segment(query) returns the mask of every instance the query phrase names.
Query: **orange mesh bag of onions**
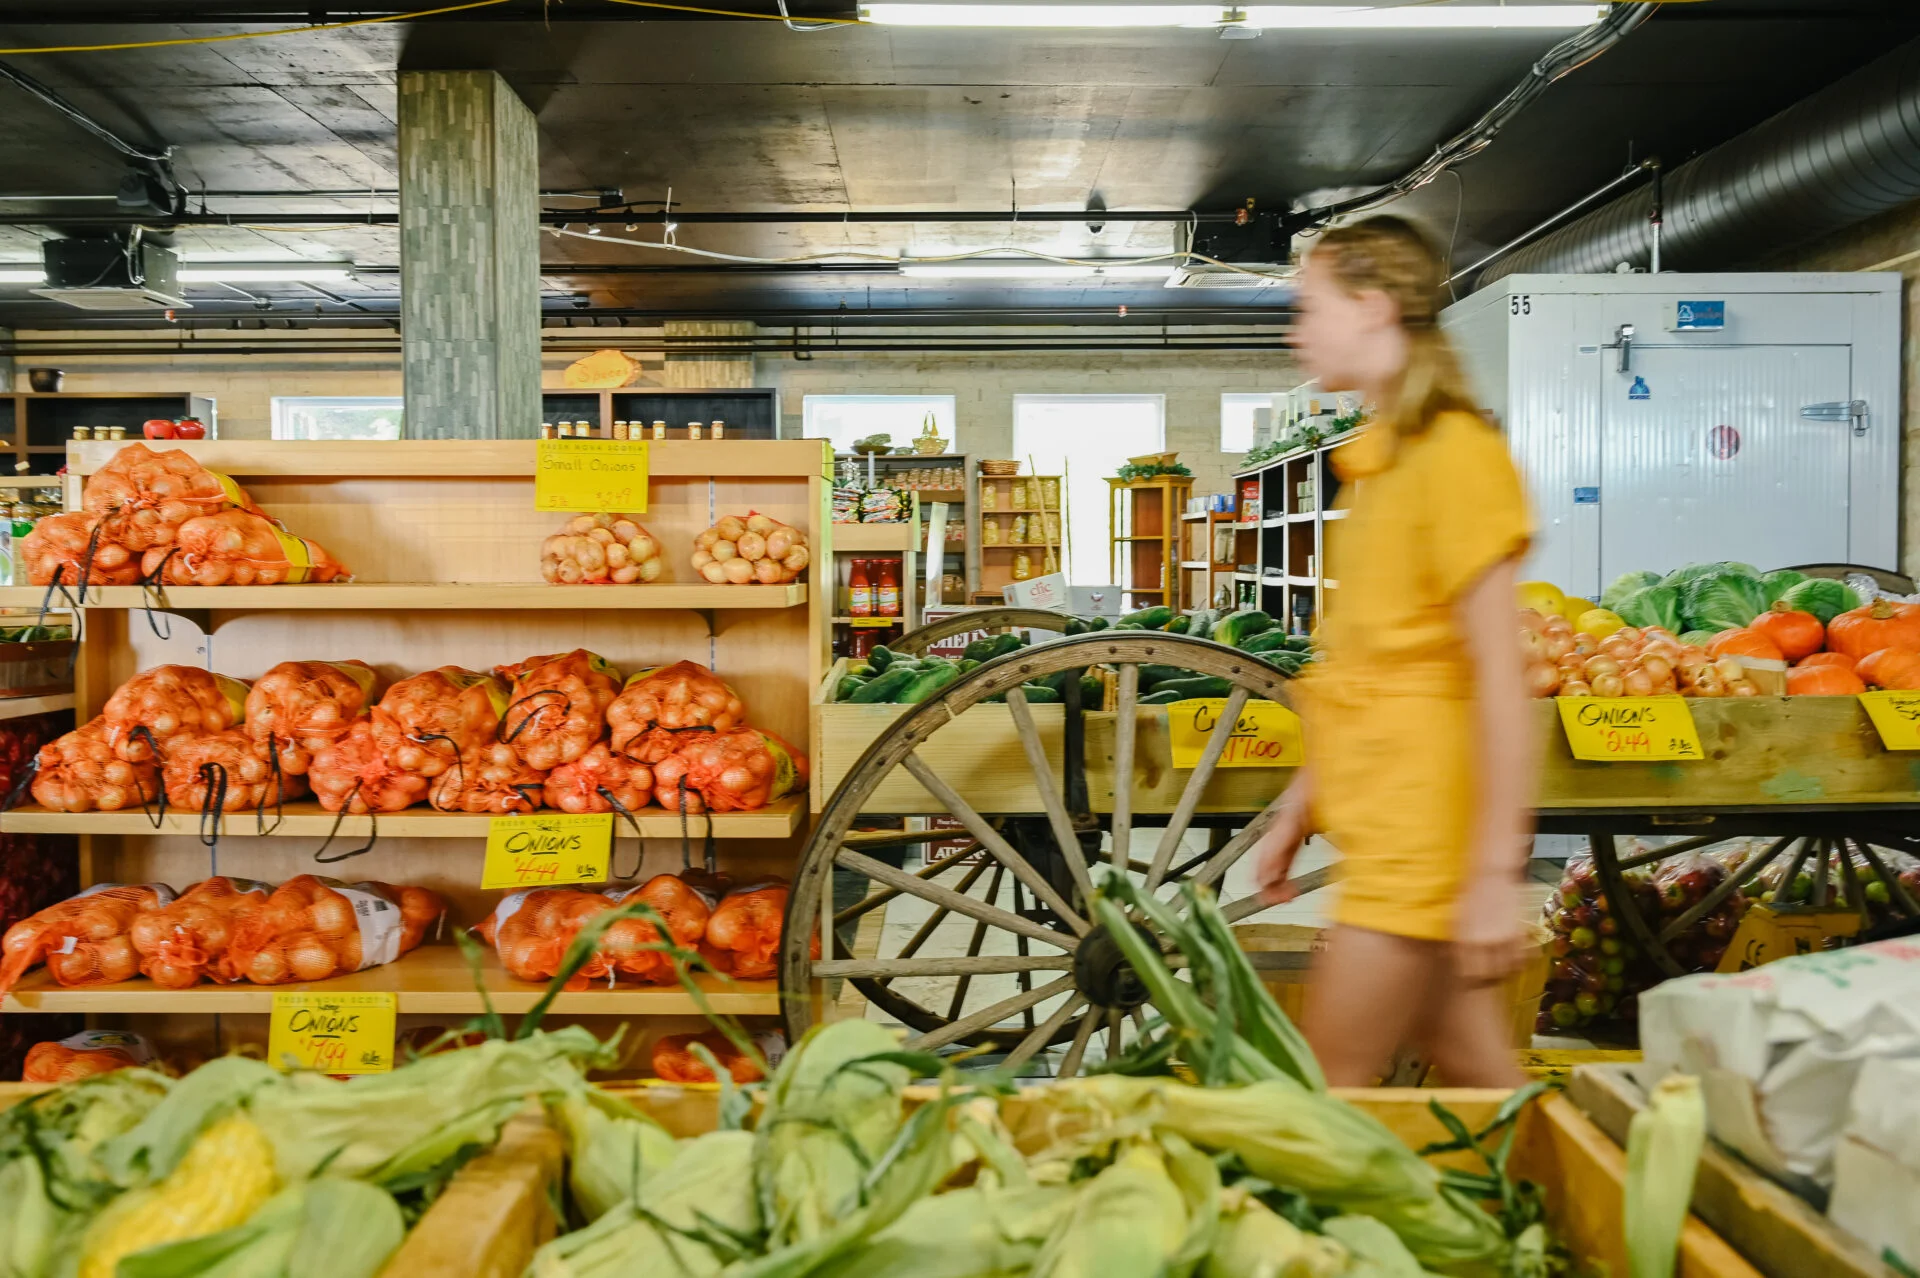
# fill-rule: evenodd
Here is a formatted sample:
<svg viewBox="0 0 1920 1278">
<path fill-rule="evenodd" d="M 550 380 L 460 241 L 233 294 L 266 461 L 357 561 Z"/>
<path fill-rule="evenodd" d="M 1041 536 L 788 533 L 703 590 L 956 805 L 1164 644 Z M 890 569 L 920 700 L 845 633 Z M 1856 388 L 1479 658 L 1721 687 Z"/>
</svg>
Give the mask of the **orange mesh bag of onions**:
<svg viewBox="0 0 1920 1278">
<path fill-rule="evenodd" d="M 507 894 L 475 929 L 495 949 L 507 973 L 521 980 L 545 981 L 558 973 L 567 950 L 583 926 L 593 917 L 617 908 L 607 896 L 583 889 L 561 887 L 520 890 Z M 571 990 L 584 989 L 595 978 L 612 975 L 612 963 L 605 953 L 604 942 L 565 986 Z"/>
<path fill-rule="evenodd" d="M 397 766 L 379 746 L 371 721 L 364 719 L 356 721 L 345 737 L 316 753 L 305 777 L 321 807 L 330 812 L 346 811 L 357 814 L 399 811 L 427 799 L 432 778 Z"/>
<path fill-rule="evenodd" d="M 61 985 L 74 986 L 116 983 L 134 978 L 139 972 L 138 956 L 128 933 L 141 912 L 157 909 L 175 899 L 172 889 L 162 884 L 127 885 L 99 884 L 17 922 L 0 939 L 0 1000 L 30 968 L 44 959 L 53 978 Z"/>
<path fill-rule="evenodd" d="M 750 512 L 746 517 L 726 516 L 696 537 L 692 563 L 706 581 L 716 584 L 781 584 L 795 580 L 809 563 L 810 555 L 804 534 L 759 512 Z"/>
<path fill-rule="evenodd" d="M 227 957 L 234 973 L 260 985 L 314 981 L 390 963 L 419 945 L 428 929 L 444 915 L 445 903 L 437 894 L 422 888 L 366 881 L 350 885 L 303 874 L 281 885 L 258 910 L 249 914 L 237 930 Z"/>
<path fill-rule="evenodd" d="M 305 778 L 275 772 L 268 748 L 240 728 L 214 733 L 177 735 L 169 740 L 162 775 L 168 803 L 176 808 L 194 812 L 259 810 L 307 794 Z"/>
<path fill-rule="evenodd" d="M 560 532 L 545 539 L 541 552 L 541 571 L 546 581 L 558 584 L 627 584 L 651 582 L 660 578 L 664 569 L 663 547 L 633 516 L 612 512 L 574 515 Z"/>
<path fill-rule="evenodd" d="M 378 676 L 370 665 L 351 660 L 340 662 L 312 661 L 285 661 L 273 667 L 253 683 L 246 700 L 244 728 L 251 737 L 266 747 L 284 775 L 301 776 L 309 770 L 314 753 L 344 736 L 373 702 Z"/>
<path fill-rule="evenodd" d="M 394 767 L 425 777 L 437 777 L 449 769 L 463 756 L 494 742 L 500 721 L 508 706 L 509 687 L 502 679 L 454 666 L 445 666 L 393 683 L 371 711 L 372 736 Z"/>
<path fill-rule="evenodd" d="M 442 811 L 500 815 L 532 812 L 540 807 L 547 774 L 523 764 L 510 746 L 495 741 L 466 754 L 455 766 L 433 781 L 429 799 L 434 807 Z"/>
<path fill-rule="evenodd" d="M 109 744 L 105 717 L 100 715 L 80 728 L 59 737 L 39 750 L 30 790 L 36 802 L 49 809 L 64 812 L 115 811 L 139 806 L 156 798 L 160 792 L 157 766 L 150 759 L 132 763 L 117 757 Z"/>
<path fill-rule="evenodd" d="M 647 806 L 653 796 L 653 775 L 650 767 L 615 754 L 606 742 L 598 742 L 581 758 L 552 770 L 545 778 L 544 799 L 546 806 L 568 813 L 585 814 L 612 812 L 616 803 L 627 812 Z"/>
<path fill-rule="evenodd" d="M 117 451 L 108 463 L 86 480 L 82 503 L 83 511 L 102 519 L 108 533 L 128 550 L 139 551 L 174 544 L 181 525 L 195 518 L 234 508 L 258 513 L 258 508 L 242 488 L 229 477 L 207 470 L 184 451 L 172 449 L 156 452 L 139 443 L 129 443 Z"/>
<path fill-rule="evenodd" d="M 87 1030 L 58 1041 L 43 1041 L 30 1048 L 25 1058 L 21 1081 L 31 1083 L 58 1084 L 152 1063 L 155 1057 L 150 1045 L 141 1036 L 118 1030 Z"/>
<path fill-rule="evenodd" d="M 749 726 L 725 732 L 685 735 L 674 757 L 684 766 L 685 787 L 699 791 L 707 810 L 718 812 L 757 809 L 804 786 L 809 772 L 806 758 L 775 735 Z M 672 758 L 655 767 L 656 783 L 677 789 L 678 781 Z"/>
<path fill-rule="evenodd" d="M 623 689 L 606 711 L 612 751 L 644 763 L 658 763 L 678 748 L 675 732 L 687 729 L 728 730 L 745 721 L 746 707 L 734 690 L 707 668 L 688 660 L 670 666 L 641 671 L 628 678 Z"/>
<path fill-rule="evenodd" d="M 662 1081 L 681 1083 L 710 1083 L 715 1081 L 712 1070 L 692 1049 L 697 1044 L 707 1049 L 717 1064 L 727 1071 L 736 1085 L 760 1081 L 764 1076 L 759 1064 L 717 1029 L 695 1034 L 668 1035 L 657 1041 L 651 1052 L 651 1065 L 655 1076 Z M 784 1052 L 784 1040 L 776 1034 L 754 1035 L 753 1042 L 769 1065 L 777 1064 Z"/>
<path fill-rule="evenodd" d="M 708 922 L 701 953 L 715 970 L 740 979 L 767 979 L 776 975 L 784 915 L 791 887 L 783 878 L 769 878 L 731 890 L 714 910 Z M 812 958 L 820 957 L 820 943 L 817 933 L 811 943 Z"/>
<path fill-rule="evenodd" d="M 227 586 L 323 583 L 352 577 L 348 569 L 317 543 L 291 535 L 264 515 L 242 510 L 231 510 L 194 518 L 181 525 L 172 544 L 145 550 L 141 562 L 142 576 L 148 581 L 177 586 Z"/>
<path fill-rule="evenodd" d="M 648 982 L 671 983 L 678 979 L 672 956 L 652 947 L 666 943 L 692 954 L 704 936 L 710 915 L 709 903 L 696 889 L 674 874 L 659 874 L 636 888 L 607 890 L 606 895 L 617 907 L 639 901 L 651 907 L 665 924 L 668 935 L 664 939 L 652 918 L 625 918 L 610 925 L 600 945 L 616 971 Z"/>
<path fill-rule="evenodd" d="M 106 739 L 117 757 L 130 762 L 153 760 L 169 739 L 183 733 L 206 734 L 221 732 L 242 722 L 249 689 L 246 683 L 196 667 L 166 664 L 137 674 L 118 687 L 101 711 Z"/>
<path fill-rule="evenodd" d="M 82 512 L 68 512 L 42 517 L 21 544 L 17 554 L 31 585 L 130 585 L 140 581 L 141 563 L 135 554 L 103 532 L 98 517 Z"/>
<path fill-rule="evenodd" d="M 194 884 L 172 903 L 136 915 L 128 934 L 139 957 L 140 971 L 157 984 L 169 988 L 188 988 L 205 978 L 225 984 L 242 979 L 227 960 L 235 935 L 268 901 L 272 886 L 250 880 L 215 876 Z"/>
<path fill-rule="evenodd" d="M 495 672 L 511 681 L 510 700 L 497 732 L 499 739 L 511 745 L 524 763 L 544 772 L 581 758 L 606 732 L 606 711 L 620 691 L 620 674 L 607 660 L 581 648 L 568 653 L 530 658 L 514 665 L 499 667 Z"/>
</svg>

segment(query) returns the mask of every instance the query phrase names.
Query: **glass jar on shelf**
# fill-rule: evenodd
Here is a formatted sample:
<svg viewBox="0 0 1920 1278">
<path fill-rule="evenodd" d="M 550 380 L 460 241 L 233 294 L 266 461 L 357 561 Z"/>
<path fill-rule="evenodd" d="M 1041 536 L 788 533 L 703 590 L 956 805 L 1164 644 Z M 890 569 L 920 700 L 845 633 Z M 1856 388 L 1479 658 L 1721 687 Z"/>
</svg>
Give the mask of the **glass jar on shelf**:
<svg viewBox="0 0 1920 1278">
<path fill-rule="evenodd" d="M 981 485 L 981 507 L 984 512 L 995 512 L 998 508 L 998 498 L 997 485 L 991 482 Z"/>
<path fill-rule="evenodd" d="M 1024 551 L 1018 551 L 1014 557 L 1011 573 L 1013 580 L 1022 581 L 1029 579 L 1032 575 L 1032 563 L 1030 555 Z"/>
<path fill-rule="evenodd" d="M 1055 477 L 1045 479 L 1043 485 L 1044 506 L 1049 509 L 1057 511 L 1061 509 L 1059 479 Z"/>
<path fill-rule="evenodd" d="M 1028 519 L 1025 514 L 1015 516 L 1011 528 L 1010 541 L 1014 544 L 1024 544 L 1030 541 Z"/>
<path fill-rule="evenodd" d="M 982 521 L 982 545 L 1001 545 L 1001 525 L 997 519 L 987 519 Z"/>
</svg>

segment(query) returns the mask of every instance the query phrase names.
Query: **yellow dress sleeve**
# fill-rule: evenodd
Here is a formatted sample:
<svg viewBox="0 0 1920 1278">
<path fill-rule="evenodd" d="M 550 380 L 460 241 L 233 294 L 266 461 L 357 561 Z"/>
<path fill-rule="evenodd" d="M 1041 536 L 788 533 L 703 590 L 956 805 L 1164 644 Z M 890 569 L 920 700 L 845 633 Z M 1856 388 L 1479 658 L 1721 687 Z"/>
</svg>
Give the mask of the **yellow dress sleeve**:
<svg viewBox="0 0 1920 1278">
<path fill-rule="evenodd" d="M 1430 441 L 1426 552 L 1429 579 L 1437 598 L 1450 601 L 1502 561 L 1526 552 L 1534 527 L 1523 487 L 1502 435 L 1474 415 L 1455 412 L 1434 423 Z"/>
</svg>

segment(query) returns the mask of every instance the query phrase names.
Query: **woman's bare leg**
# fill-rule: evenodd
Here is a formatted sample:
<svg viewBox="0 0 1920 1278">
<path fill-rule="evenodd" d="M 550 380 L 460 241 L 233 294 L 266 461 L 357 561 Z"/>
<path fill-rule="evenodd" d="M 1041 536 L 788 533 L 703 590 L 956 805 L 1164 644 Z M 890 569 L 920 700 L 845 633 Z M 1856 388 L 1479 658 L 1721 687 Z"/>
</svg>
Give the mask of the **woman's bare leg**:
<svg viewBox="0 0 1920 1278">
<path fill-rule="evenodd" d="M 1314 961 L 1307 997 L 1303 1029 L 1330 1086 L 1371 1086 L 1379 1081 L 1397 1047 L 1410 1040 L 1424 1018 L 1438 977 L 1445 972 L 1447 944 L 1418 940 L 1347 925 L 1336 925 L 1328 931 L 1328 947 Z"/>
<path fill-rule="evenodd" d="M 1521 1087 L 1529 1080 L 1517 1065 L 1512 1037 L 1512 1012 L 1505 983 L 1463 984 L 1451 961 L 1447 963 L 1444 978 L 1436 984 L 1429 1012 L 1417 1029 L 1417 1043 L 1445 1085 L 1457 1087 Z"/>
</svg>

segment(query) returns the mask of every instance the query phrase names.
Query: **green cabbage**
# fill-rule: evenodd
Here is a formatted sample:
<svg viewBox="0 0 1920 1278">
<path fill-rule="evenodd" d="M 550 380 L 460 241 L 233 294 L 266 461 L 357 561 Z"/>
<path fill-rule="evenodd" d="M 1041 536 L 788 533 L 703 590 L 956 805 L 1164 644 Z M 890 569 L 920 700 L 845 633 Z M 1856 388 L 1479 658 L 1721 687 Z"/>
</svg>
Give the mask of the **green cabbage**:
<svg viewBox="0 0 1920 1278">
<path fill-rule="evenodd" d="M 1670 572 L 1660 583 L 1669 586 L 1683 587 L 1689 582 L 1704 576 L 1732 573 L 1756 579 L 1761 575 L 1758 569 L 1748 564 L 1737 561 L 1715 561 L 1685 565 Z"/>
<path fill-rule="evenodd" d="M 1819 578 L 1810 578 L 1788 588 L 1779 598 L 1792 609 L 1813 614 L 1824 625 L 1830 623 L 1838 614 L 1861 606 L 1862 601 L 1854 590 L 1841 581 Z"/>
<path fill-rule="evenodd" d="M 1618 613 L 1627 599 L 1636 592 L 1661 583 L 1660 574 L 1644 570 L 1622 573 L 1608 586 L 1599 599 L 1599 606 Z"/>
<path fill-rule="evenodd" d="M 1745 626 L 1768 606 L 1763 587 L 1756 576 L 1732 572 L 1718 572 L 1695 577 L 1682 588 L 1682 614 L 1689 628 L 1716 632 Z"/>
<path fill-rule="evenodd" d="M 1715 636 L 1713 632 L 1702 630 L 1690 630 L 1680 634 L 1678 638 L 1683 644 L 1703 647 L 1710 643 Z"/>
<path fill-rule="evenodd" d="M 1681 609 L 1681 591 L 1671 586 L 1652 585 L 1635 591 L 1624 599 L 1614 610 L 1628 625 L 1641 628 L 1657 626 L 1676 633 L 1682 628 Z"/>
<path fill-rule="evenodd" d="M 1782 569 L 1766 573 L 1760 579 L 1769 604 L 1778 600 L 1791 588 L 1809 579 L 1803 574 L 1791 569 Z"/>
</svg>

